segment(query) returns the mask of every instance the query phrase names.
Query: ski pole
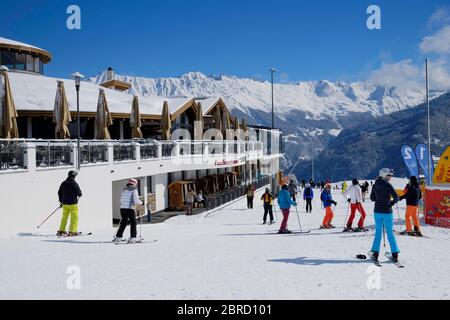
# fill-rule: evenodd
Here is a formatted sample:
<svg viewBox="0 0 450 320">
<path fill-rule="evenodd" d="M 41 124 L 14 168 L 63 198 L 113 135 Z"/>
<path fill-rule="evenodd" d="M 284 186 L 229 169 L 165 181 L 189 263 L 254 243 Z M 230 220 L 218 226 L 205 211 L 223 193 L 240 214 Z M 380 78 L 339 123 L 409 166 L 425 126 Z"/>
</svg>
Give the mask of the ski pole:
<svg viewBox="0 0 450 320">
<path fill-rule="evenodd" d="M 384 248 L 386 248 L 386 244 L 385 231 L 385 227 L 383 222 L 383 242 Z"/>
<path fill-rule="evenodd" d="M 301 233 L 302 231 L 303 233 L 301 224 L 300 220 L 297 206 L 295 206 L 297 216 L 299 224 L 300 230 Z"/>
<path fill-rule="evenodd" d="M 344 224 L 344 229 L 346 229 L 347 225 L 347 219 L 349 214 L 350 206 L 350 202 L 348 202 L 348 208 L 347 210 L 345 219 Z"/>
<path fill-rule="evenodd" d="M 37 225 L 37 229 L 38 229 L 52 216 L 61 208 L 61 206 L 57 206 L 59 207 L 53 211 L 38 227 Z"/>
<path fill-rule="evenodd" d="M 278 218 L 277 210 L 275 209 L 275 205 L 272 205 L 273 211 L 275 213 L 276 221 L 278 222 L 279 219 Z"/>
</svg>

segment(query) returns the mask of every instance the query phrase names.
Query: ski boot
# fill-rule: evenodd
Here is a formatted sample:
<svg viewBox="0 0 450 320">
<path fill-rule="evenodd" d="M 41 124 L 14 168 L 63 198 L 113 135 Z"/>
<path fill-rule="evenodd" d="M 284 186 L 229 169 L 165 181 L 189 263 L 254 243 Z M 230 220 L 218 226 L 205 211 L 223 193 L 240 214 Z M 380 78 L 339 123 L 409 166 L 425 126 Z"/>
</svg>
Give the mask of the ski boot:
<svg viewBox="0 0 450 320">
<path fill-rule="evenodd" d="M 343 232 L 345 233 L 352 232 L 354 231 L 351 226 L 346 226 L 348 227 L 344 228 Z"/>
<path fill-rule="evenodd" d="M 423 235 L 418 227 L 415 226 L 414 229 L 414 236 L 421 237 L 423 237 Z"/>
<path fill-rule="evenodd" d="M 290 234 L 293 232 L 287 229 L 284 230 L 279 230 L 278 234 Z"/>
<path fill-rule="evenodd" d="M 400 231 L 400 235 L 414 236 L 414 232 L 406 230 L 405 230 L 401 232 Z"/>
<path fill-rule="evenodd" d="M 75 237 L 81 235 L 81 232 L 69 232 L 68 237 Z"/>
<path fill-rule="evenodd" d="M 262 224 L 262 225 L 266 225 L 266 221 L 265 220 Z"/>
<path fill-rule="evenodd" d="M 135 238 L 131 237 L 128 241 L 129 244 L 134 244 L 140 242 L 136 239 L 138 238 Z"/>
<path fill-rule="evenodd" d="M 354 230 L 356 232 L 367 232 L 370 230 L 368 229 L 363 227 L 359 227 Z"/>
<path fill-rule="evenodd" d="M 398 261 L 398 253 L 392 253 L 392 261 L 395 263 L 399 262 Z"/>
<path fill-rule="evenodd" d="M 271 225 L 275 223 L 272 219 L 269 223 L 269 225 Z"/>
<path fill-rule="evenodd" d="M 112 241 L 114 243 L 119 243 L 123 242 L 123 238 L 122 237 L 118 237 L 116 235 Z"/>
<path fill-rule="evenodd" d="M 377 262 L 378 262 L 379 254 L 379 252 L 371 252 L 371 257 L 372 261 Z"/>
<path fill-rule="evenodd" d="M 326 227 L 329 229 L 335 229 L 336 227 L 334 225 L 330 224 Z"/>
<path fill-rule="evenodd" d="M 59 237 L 67 236 L 68 235 L 66 231 L 57 231 L 57 234 L 55 234 Z"/>
<path fill-rule="evenodd" d="M 327 226 L 321 225 L 319 228 L 319 230 L 328 229 Z"/>
</svg>

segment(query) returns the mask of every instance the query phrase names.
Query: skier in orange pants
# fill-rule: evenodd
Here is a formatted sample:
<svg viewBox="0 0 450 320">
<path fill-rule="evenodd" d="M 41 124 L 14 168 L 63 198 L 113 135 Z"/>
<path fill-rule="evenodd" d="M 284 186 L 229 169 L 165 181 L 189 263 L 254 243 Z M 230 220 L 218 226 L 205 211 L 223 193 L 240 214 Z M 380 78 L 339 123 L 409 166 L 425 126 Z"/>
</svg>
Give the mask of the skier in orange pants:
<svg viewBox="0 0 450 320">
<path fill-rule="evenodd" d="M 406 199 L 407 207 L 405 216 L 406 224 L 406 230 L 400 233 L 405 234 L 412 236 L 422 236 L 420 229 L 420 225 L 418 215 L 418 204 L 422 197 L 422 194 L 416 177 L 412 176 L 410 179 L 410 182 L 406 188 L 406 191 L 404 195 L 400 197 L 400 201 Z M 414 232 L 412 228 L 411 219 L 413 220 L 414 226 Z"/>
<path fill-rule="evenodd" d="M 335 228 L 331 223 L 334 216 L 334 215 L 333 211 L 331 207 L 334 203 L 335 207 L 338 204 L 332 199 L 331 190 L 331 184 L 327 183 L 324 190 L 321 195 L 321 199 L 323 203 L 323 205 L 326 211 L 326 213 L 321 226 L 320 229 L 328 229 Z"/>
</svg>

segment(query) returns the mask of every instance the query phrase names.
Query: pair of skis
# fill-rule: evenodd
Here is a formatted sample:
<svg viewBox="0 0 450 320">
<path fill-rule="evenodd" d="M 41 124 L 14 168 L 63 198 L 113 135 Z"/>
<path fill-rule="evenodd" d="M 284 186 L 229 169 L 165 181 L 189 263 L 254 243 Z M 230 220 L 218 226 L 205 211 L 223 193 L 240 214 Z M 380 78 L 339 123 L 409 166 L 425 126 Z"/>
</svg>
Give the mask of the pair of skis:
<svg viewBox="0 0 450 320">
<path fill-rule="evenodd" d="M 112 242 L 116 245 L 131 245 L 136 244 L 149 243 L 153 243 L 157 242 L 157 239 L 153 240 L 148 242 L 144 241 L 144 238 L 139 238 L 141 239 L 138 239 L 134 242 L 130 242 L 127 240 L 120 241 L 118 242 Z"/>
<path fill-rule="evenodd" d="M 391 253 L 386 251 L 385 256 L 388 260 L 394 264 L 399 268 L 404 268 L 404 266 L 401 262 L 395 261 Z M 381 263 L 378 261 L 373 259 L 372 254 L 373 253 L 369 252 L 369 256 L 373 263 L 375 265 L 378 267 L 382 267 Z"/>
<path fill-rule="evenodd" d="M 67 235 L 57 235 L 58 238 L 75 238 L 83 236 L 89 236 L 93 234 L 92 232 L 86 233 L 84 233 L 80 232 L 79 234 L 71 236 Z"/>
</svg>

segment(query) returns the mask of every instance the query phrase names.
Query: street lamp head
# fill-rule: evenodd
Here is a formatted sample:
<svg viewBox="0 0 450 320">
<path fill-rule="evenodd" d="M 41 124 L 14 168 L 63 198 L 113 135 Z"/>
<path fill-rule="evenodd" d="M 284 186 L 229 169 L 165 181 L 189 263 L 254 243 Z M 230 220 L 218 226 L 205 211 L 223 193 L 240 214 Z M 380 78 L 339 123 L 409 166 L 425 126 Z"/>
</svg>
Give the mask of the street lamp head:
<svg viewBox="0 0 450 320">
<path fill-rule="evenodd" d="M 82 73 L 77 72 L 72 74 L 71 73 L 71 77 L 75 79 L 75 85 L 78 86 L 80 85 L 80 81 L 83 77 L 84 79 L 84 75 L 80 74 Z"/>
<path fill-rule="evenodd" d="M 270 71 L 271 73 L 275 73 L 277 70 L 275 68 L 271 68 Z"/>
</svg>

